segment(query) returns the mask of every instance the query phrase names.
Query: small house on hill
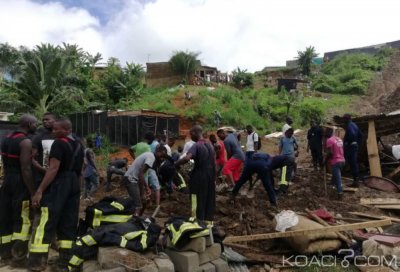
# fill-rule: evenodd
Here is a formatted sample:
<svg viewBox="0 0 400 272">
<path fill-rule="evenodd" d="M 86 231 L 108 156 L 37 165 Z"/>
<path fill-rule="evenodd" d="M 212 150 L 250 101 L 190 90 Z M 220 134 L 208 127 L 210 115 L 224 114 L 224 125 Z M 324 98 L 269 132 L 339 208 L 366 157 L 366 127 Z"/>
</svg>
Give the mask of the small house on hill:
<svg viewBox="0 0 400 272">
<path fill-rule="evenodd" d="M 172 70 L 169 62 L 158 62 L 154 63 L 146 63 L 147 70 L 146 75 L 146 86 L 151 88 L 158 87 L 172 87 L 177 85 L 183 80 L 184 76 L 173 71 Z M 205 66 L 201 66 L 195 73 L 192 79 L 190 79 L 190 82 L 218 82 L 220 79 L 220 73 L 216 67 Z"/>
</svg>

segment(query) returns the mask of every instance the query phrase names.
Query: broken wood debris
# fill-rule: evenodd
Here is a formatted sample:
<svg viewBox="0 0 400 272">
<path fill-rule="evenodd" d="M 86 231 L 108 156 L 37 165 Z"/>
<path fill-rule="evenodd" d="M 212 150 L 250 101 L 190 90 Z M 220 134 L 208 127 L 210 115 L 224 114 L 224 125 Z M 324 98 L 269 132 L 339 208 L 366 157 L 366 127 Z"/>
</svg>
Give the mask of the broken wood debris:
<svg viewBox="0 0 400 272">
<path fill-rule="evenodd" d="M 360 201 L 361 204 L 370 205 L 386 205 L 399 204 L 400 206 L 400 199 L 396 198 L 361 198 Z"/>
<path fill-rule="evenodd" d="M 375 219 L 380 220 L 385 219 L 389 219 L 394 222 L 396 223 L 400 223 L 400 219 L 398 218 L 386 216 L 380 216 L 372 215 L 364 213 L 358 212 L 349 212 L 349 214 L 358 216 L 371 219 Z"/>
<path fill-rule="evenodd" d="M 324 228 L 316 229 L 302 230 L 282 232 L 269 233 L 239 236 L 234 236 L 226 237 L 224 242 L 230 242 L 228 243 L 251 241 L 264 240 L 271 239 L 297 236 L 301 235 L 329 233 L 330 232 L 345 231 L 363 228 L 372 227 L 376 227 L 388 225 L 392 224 L 391 219 L 384 219 L 380 220 L 358 223 L 348 224 L 336 226 L 329 226 Z"/>
</svg>

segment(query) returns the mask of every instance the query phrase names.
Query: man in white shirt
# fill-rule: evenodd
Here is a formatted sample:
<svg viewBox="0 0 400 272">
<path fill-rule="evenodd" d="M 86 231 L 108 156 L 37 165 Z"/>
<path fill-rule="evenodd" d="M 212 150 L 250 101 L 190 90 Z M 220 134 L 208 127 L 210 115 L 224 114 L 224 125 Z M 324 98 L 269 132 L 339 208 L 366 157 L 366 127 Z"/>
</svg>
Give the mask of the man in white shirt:
<svg viewBox="0 0 400 272">
<path fill-rule="evenodd" d="M 142 199 L 151 194 L 151 190 L 149 186 L 145 180 L 145 174 L 148 170 L 152 168 L 156 160 L 163 160 L 167 156 L 167 152 L 165 146 L 159 145 L 156 149 L 155 153 L 150 152 L 146 152 L 137 157 L 129 168 L 125 174 L 124 178 L 124 182 L 126 186 L 129 196 L 133 199 L 135 206 L 135 216 L 139 216 L 143 214 L 145 207 L 142 202 Z"/>
<path fill-rule="evenodd" d="M 254 131 L 252 126 L 251 125 L 247 125 L 249 126 L 246 126 L 247 135 L 246 148 L 246 160 L 251 158 L 254 153 L 258 151 L 259 146 L 259 142 L 260 140 L 258 134 Z"/>
</svg>

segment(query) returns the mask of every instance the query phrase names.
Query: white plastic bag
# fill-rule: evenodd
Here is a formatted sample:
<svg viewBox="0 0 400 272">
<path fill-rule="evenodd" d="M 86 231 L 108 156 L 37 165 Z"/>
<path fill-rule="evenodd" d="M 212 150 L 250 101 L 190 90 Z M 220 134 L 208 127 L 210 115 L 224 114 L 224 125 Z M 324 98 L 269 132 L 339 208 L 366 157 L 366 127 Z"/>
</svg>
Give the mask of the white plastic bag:
<svg viewBox="0 0 400 272">
<path fill-rule="evenodd" d="M 297 225 L 299 223 L 299 219 L 296 213 L 290 210 L 284 210 L 275 216 L 276 223 L 277 222 L 275 230 L 280 232 L 284 232 L 287 229 Z"/>
</svg>

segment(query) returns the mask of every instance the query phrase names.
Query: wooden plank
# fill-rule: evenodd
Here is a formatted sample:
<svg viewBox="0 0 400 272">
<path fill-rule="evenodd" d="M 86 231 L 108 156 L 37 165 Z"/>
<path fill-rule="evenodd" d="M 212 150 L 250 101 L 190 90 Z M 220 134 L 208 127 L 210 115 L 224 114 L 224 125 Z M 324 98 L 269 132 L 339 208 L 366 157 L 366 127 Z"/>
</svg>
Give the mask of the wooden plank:
<svg viewBox="0 0 400 272">
<path fill-rule="evenodd" d="M 307 209 L 306 210 L 306 211 L 308 214 L 310 216 L 317 222 L 325 226 L 331 226 L 328 223 L 312 212 L 311 210 Z M 350 246 L 352 244 L 351 240 L 341 233 L 339 232 L 335 232 L 336 235 L 338 235 L 338 237 L 348 245 Z"/>
<path fill-rule="evenodd" d="M 360 204 L 369 205 L 385 205 L 396 204 L 400 204 L 400 199 L 394 198 L 361 198 L 360 200 Z"/>
<path fill-rule="evenodd" d="M 390 179 L 395 176 L 399 173 L 400 173 L 400 166 L 399 166 L 391 172 L 391 173 L 386 177 Z"/>
<path fill-rule="evenodd" d="M 382 209 L 387 209 L 396 210 L 400 210 L 400 204 L 396 205 L 374 205 L 374 207 Z"/>
<path fill-rule="evenodd" d="M 391 236 L 381 235 L 375 235 L 368 238 L 374 240 L 382 244 L 393 247 L 396 247 L 400 245 L 400 237 Z"/>
<path fill-rule="evenodd" d="M 378 146 L 376 138 L 375 123 L 373 120 L 369 120 L 368 123 L 368 130 L 367 147 L 370 170 L 371 177 L 372 176 L 382 177 L 382 173 L 381 168 L 379 154 Z"/>
<path fill-rule="evenodd" d="M 353 192 L 354 193 L 358 191 L 358 188 L 347 187 L 343 187 L 343 191 L 346 192 Z"/>
<path fill-rule="evenodd" d="M 394 222 L 399 223 L 400 223 L 400 218 L 391 217 L 385 216 L 380 216 L 372 215 L 364 213 L 358 212 L 349 212 L 349 214 L 350 214 L 366 218 L 373 219 L 389 219 Z"/>
<path fill-rule="evenodd" d="M 226 237 L 224 241 L 228 243 L 240 242 L 262 240 L 273 239 L 278 238 L 298 236 L 304 235 L 315 234 L 322 234 L 331 232 L 344 231 L 367 228 L 368 227 L 376 227 L 388 225 L 392 224 L 390 219 L 384 219 L 382 220 L 370 221 L 361 223 L 357 223 L 349 224 L 334 226 L 330 226 L 323 228 L 315 229 L 301 230 L 282 232 L 259 234 L 239 236 L 234 236 Z"/>
</svg>

